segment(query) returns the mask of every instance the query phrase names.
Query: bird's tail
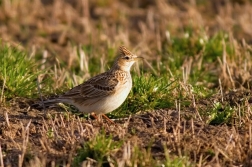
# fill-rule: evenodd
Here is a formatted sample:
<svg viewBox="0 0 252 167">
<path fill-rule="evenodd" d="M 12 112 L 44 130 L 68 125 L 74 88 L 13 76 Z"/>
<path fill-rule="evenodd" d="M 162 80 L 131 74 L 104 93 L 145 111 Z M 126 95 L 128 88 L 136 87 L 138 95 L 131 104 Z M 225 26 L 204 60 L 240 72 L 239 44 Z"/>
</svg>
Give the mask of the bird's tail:
<svg viewBox="0 0 252 167">
<path fill-rule="evenodd" d="M 53 105 L 54 104 L 62 102 L 61 100 L 56 98 L 57 99 L 42 100 L 33 104 L 32 107 L 39 109 L 48 108 L 48 107 Z"/>
</svg>

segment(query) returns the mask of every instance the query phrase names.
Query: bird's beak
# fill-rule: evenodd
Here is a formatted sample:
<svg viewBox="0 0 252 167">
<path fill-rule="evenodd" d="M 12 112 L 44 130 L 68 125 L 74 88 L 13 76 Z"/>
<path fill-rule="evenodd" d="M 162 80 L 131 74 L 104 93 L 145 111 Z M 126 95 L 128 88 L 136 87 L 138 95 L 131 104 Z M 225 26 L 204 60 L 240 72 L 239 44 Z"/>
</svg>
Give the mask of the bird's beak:
<svg viewBox="0 0 252 167">
<path fill-rule="evenodd" d="M 134 59 L 136 61 L 140 59 L 142 59 L 143 61 L 144 58 L 140 56 L 136 56 L 135 54 Z"/>
</svg>

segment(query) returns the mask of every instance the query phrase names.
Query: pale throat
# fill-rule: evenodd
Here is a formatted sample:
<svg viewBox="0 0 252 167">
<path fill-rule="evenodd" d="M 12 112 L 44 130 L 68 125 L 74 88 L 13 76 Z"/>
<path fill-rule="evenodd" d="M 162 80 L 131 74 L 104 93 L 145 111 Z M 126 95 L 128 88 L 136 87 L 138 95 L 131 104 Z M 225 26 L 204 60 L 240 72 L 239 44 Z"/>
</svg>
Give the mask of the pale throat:
<svg viewBox="0 0 252 167">
<path fill-rule="evenodd" d="M 119 67 L 120 69 L 120 70 L 129 72 L 131 68 L 132 65 L 124 65 Z"/>
<path fill-rule="evenodd" d="M 116 63 L 113 65 L 113 69 L 116 69 L 128 72 L 130 72 L 131 67 L 134 63 L 135 62 L 126 63 L 122 63 L 118 62 L 120 63 Z"/>
</svg>

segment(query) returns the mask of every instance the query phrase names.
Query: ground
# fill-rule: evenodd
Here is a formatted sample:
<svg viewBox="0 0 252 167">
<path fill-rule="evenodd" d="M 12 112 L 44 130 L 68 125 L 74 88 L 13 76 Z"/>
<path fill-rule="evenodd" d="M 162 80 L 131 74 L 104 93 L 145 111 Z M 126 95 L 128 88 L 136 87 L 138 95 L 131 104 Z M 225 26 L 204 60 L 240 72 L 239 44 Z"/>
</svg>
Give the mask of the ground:
<svg viewBox="0 0 252 167">
<path fill-rule="evenodd" d="M 5 165 L 18 166 L 17 159 L 24 158 L 23 163 L 28 166 L 36 161 L 35 156 L 40 163 L 50 165 L 53 163 L 58 164 L 68 164 L 76 154 L 76 150 L 83 146 L 85 142 L 91 139 L 98 133 L 104 130 L 107 135 L 111 134 L 116 141 L 122 140 L 126 143 L 111 156 L 119 161 L 123 161 L 124 153 L 123 148 L 128 147 L 127 143 L 132 150 L 136 145 L 140 148 L 149 149 L 154 159 L 161 160 L 165 158 L 164 144 L 169 151 L 170 155 L 187 155 L 195 163 L 205 166 L 209 165 L 213 166 L 221 164 L 226 166 L 243 164 L 248 167 L 250 163 L 250 154 L 246 154 L 250 148 L 250 137 L 251 129 L 245 129 L 240 126 L 233 126 L 224 124 L 218 126 L 206 124 L 205 121 L 199 121 L 195 116 L 196 108 L 190 107 L 184 108 L 179 112 L 175 109 L 163 109 L 136 114 L 122 119 L 114 120 L 115 124 L 110 124 L 104 120 L 100 122 L 96 120 L 87 119 L 82 116 L 60 110 L 50 109 L 43 111 L 31 108 L 27 100 L 21 99 L 16 99 L 10 102 L 10 107 L 1 107 L 0 111 L 1 117 L 1 149 L 5 151 L 4 160 Z M 241 98 L 245 98 L 244 94 L 248 94 L 248 92 L 240 91 L 225 95 L 226 102 L 230 103 L 230 101 L 237 102 L 241 101 Z M 210 104 L 209 98 L 198 102 L 197 107 L 202 108 Z M 218 100 L 222 97 L 216 97 L 211 100 Z M 234 124 L 243 124 L 243 122 L 234 122 Z M 24 157 L 19 153 L 25 153 Z M 29 139 L 29 143 L 25 142 Z"/>
<path fill-rule="evenodd" d="M 251 108 L 252 62 L 252 36 L 251 19 L 252 5 L 250 0 L 215 0 L 211 1 L 197 0 L 184 1 L 180 0 L 139 1 L 95 0 L 36 0 L 32 1 L 28 0 L 1 0 L 0 5 L 0 143 L 0 166 L 80 166 L 219 166 L 252 166 Z M 132 69 L 133 77 L 133 88 L 126 102 L 116 111 L 108 115 L 116 123 L 112 124 L 104 120 L 96 120 L 75 110 L 71 107 L 62 105 L 44 109 L 33 107 L 34 103 L 40 101 L 38 94 L 42 94 L 45 99 L 61 93 L 97 74 L 110 68 L 118 47 L 123 44 L 135 54 L 145 57 L 144 62 L 138 64 Z M 25 65 L 15 66 L 12 58 L 22 57 L 20 62 Z M 17 71 L 16 75 L 6 75 L 6 68 L 11 73 Z M 41 93 L 37 86 L 37 82 L 41 83 Z M 18 52 L 5 49 L 5 46 Z"/>
</svg>

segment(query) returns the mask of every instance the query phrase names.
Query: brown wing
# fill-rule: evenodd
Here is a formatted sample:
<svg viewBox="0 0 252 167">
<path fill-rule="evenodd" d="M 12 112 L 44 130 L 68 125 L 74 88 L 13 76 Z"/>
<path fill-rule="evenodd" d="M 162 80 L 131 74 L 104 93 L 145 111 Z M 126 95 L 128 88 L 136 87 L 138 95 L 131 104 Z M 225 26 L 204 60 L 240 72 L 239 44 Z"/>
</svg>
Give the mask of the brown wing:
<svg viewBox="0 0 252 167">
<path fill-rule="evenodd" d="M 119 84 L 119 82 L 114 76 L 109 74 L 109 73 L 102 74 L 98 75 L 97 76 L 90 79 L 85 82 L 84 83 L 73 88 L 60 97 L 61 98 L 67 98 L 75 100 L 81 99 L 82 103 L 83 102 L 88 99 L 92 99 L 100 97 L 105 97 L 111 94 L 115 91 L 115 87 Z"/>
</svg>

